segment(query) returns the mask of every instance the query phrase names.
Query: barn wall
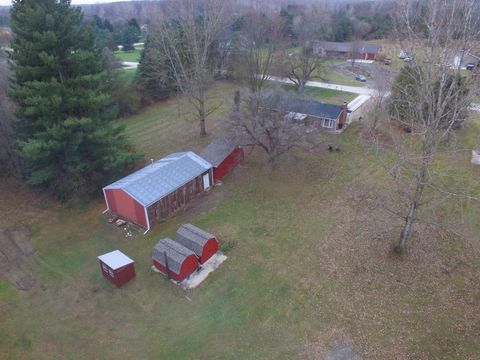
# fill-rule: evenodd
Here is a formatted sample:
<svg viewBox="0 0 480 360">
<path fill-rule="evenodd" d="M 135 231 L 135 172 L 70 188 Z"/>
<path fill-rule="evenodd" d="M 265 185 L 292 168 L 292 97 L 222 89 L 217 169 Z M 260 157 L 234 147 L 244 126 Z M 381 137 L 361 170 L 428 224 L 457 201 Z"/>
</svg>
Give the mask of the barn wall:
<svg viewBox="0 0 480 360">
<path fill-rule="evenodd" d="M 205 262 L 215 254 L 219 249 L 218 243 L 216 239 L 212 238 L 208 240 L 203 248 L 203 252 L 199 258 L 199 262 L 202 264 Z"/>
<path fill-rule="evenodd" d="M 214 169 L 214 180 L 220 180 L 226 175 L 235 167 L 239 164 L 244 161 L 244 152 L 242 148 L 236 147 L 224 160 L 219 166 Z"/>
<path fill-rule="evenodd" d="M 200 194 L 204 192 L 203 187 L 203 175 L 210 173 L 210 184 L 213 184 L 211 171 L 206 171 L 206 172 L 169 194 L 147 208 L 147 211 L 151 226 L 156 222 L 160 222 L 167 218 L 170 215 L 174 213 Z"/>
<path fill-rule="evenodd" d="M 116 270 L 112 270 L 109 266 L 105 264 L 101 261 L 99 261 L 101 270 L 104 277 L 108 280 L 113 283 L 118 287 L 120 287 L 130 280 L 135 276 L 135 269 L 133 263 Z M 104 266 L 107 270 L 105 272 Z"/>
<path fill-rule="evenodd" d="M 198 264 L 196 257 L 193 255 L 186 257 L 181 265 L 180 273 L 176 273 L 170 269 L 168 269 L 168 276 L 176 281 L 180 282 L 197 270 Z M 167 268 L 161 263 L 153 258 L 153 263 L 156 268 L 165 274 L 167 274 Z"/>
<path fill-rule="evenodd" d="M 133 263 L 116 270 L 115 271 L 115 277 L 116 281 L 115 284 L 119 287 L 121 287 L 135 276 L 135 268 Z"/>
<path fill-rule="evenodd" d="M 144 227 L 148 227 L 145 215 L 145 211 L 143 206 L 131 197 L 131 196 L 121 189 L 110 189 L 105 191 L 105 193 L 107 198 L 109 209 L 113 212 L 124 217 L 133 222 Z"/>
</svg>

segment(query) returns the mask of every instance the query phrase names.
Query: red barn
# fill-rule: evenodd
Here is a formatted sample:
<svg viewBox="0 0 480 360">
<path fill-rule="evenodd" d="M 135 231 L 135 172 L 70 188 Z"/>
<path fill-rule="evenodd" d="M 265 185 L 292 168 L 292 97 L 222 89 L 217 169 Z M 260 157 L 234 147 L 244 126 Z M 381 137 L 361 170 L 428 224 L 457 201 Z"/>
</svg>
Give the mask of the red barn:
<svg viewBox="0 0 480 360">
<path fill-rule="evenodd" d="M 116 250 L 97 257 L 99 260 L 101 270 L 104 277 L 113 283 L 118 287 L 122 286 L 134 277 L 135 275 L 134 261 L 124 254 L 118 250 Z"/>
<path fill-rule="evenodd" d="M 171 278 L 179 282 L 183 281 L 187 277 L 198 269 L 198 262 L 195 253 L 182 245 L 169 238 L 166 238 L 159 241 L 154 247 L 152 257 L 153 263 L 156 268 Z"/>
<path fill-rule="evenodd" d="M 104 195 L 107 208 L 110 212 L 117 214 L 149 230 L 155 222 L 160 222 L 197 196 L 210 188 L 213 181 L 212 165 L 192 152 L 182 152 L 169 155 L 103 188 Z"/>
<path fill-rule="evenodd" d="M 219 181 L 235 167 L 244 160 L 244 152 L 242 148 L 229 140 L 223 139 L 215 139 L 199 155 L 213 166 L 214 181 Z"/>
<path fill-rule="evenodd" d="M 197 255 L 199 263 L 202 264 L 214 255 L 219 249 L 218 242 L 215 236 L 193 225 L 189 224 L 183 224 L 177 231 L 175 240 L 187 248 L 193 251 Z"/>
</svg>

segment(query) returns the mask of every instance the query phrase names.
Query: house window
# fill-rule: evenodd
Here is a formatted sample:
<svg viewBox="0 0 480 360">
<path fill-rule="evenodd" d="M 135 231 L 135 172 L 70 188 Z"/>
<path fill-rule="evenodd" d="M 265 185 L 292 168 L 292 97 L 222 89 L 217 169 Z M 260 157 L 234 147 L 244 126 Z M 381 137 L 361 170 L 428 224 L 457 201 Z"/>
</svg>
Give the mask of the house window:
<svg viewBox="0 0 480 360">
<path fill-rule="evenodd" d="M 334 127 L 335 121 L 331 119 L 324 119 L 323 126 L 325 128 L 332 128 Z"/>
</svg>

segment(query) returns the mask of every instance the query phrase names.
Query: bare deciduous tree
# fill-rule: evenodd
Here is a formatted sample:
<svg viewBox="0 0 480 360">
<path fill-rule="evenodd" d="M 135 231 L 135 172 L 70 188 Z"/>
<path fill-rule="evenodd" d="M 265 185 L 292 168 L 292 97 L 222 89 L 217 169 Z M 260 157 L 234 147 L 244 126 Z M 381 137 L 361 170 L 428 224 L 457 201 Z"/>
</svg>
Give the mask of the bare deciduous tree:
<svg viewBox="0 0 480 360">
<path fill-rule="evenodd" d="M 295 85 L 299 92 L 303 92 L 307 83 L 311 78 L 314 73 L 320 74 L 324 72 L 324 58 L 314 53 L 311 43 L 307 41 L 298 52 L 292 52 L 285 54 L 284 58 L 285 60 L 285 74 Z"/>
<path fill-rule="evenodd" d="M 297 113 L 293 113 L 289 112 L 290 102 L 295 100 L 279 87 L 272 87 L 256 92 L 246 90 L 241 98 L 242 100 L 239 107 L 235 106 L 230 116 L 232 123 L 233 131 L 233 135 L 239 142 L 245 146 L 257 146 L 263 149 L 268 157 L 269 162 L 273 162 L 278 158 L 294 147 L 301 148 L 308 148 L 319 144 L 309 143 L 306 138 L 306 134 L 308 129 L 304 123 L 295 121 Z"/>
<path fill-rule="evenodd" d="M 372 68 L 371 76 L 372 74 L 374 92 L 371 99 L 372 105 L 370 128 L 373 132 L 375 130 L 381 118 L 387 116 L 386 111 L 386 98 L 388 97 L 390 88 L 391 88 L 389 71 L 385 69 L 378 66 Z"/>
<path fill-rule="evenodd" d="M 282 31 L 283 25 L 282 20 L 278 17 L 271 18 L 261 13 L 253 13 L 248 15 L 237 40 L 236 47 L 237 61 L 235 65 L 237 78 L 238 76 L 252 92 L 260 92 L 268 82 L 273 68 L 275 64 L 275 55 L 282 41 Z"/>
<path fill-rule="evenodd" d="M 395 145 L 396 162 L 391 172 L 400 190 L 406 197 L 404 222 L 396 250 L 400 253 L 404 252 L 419 210 L 425 203 L 426 190 L 437 191 L 453 196 L 455 193 L 444 188 L 437 173 L 433 169 L 434 162 L 441 152 L 445 151 L 445 144 L 457 123 L 461 121 L 472 99 L 471 95 L 465 93 L 462 84 L 471 88 L 475 85 L 473 80 L 463 78 L 459 67 L 449 68 L 441 65 L 445 60 L 458 54 L 463 54 L 474 46 L 478 33 L 478 17 L 474 16 L 479 3 L 475 0 L 426 0 L 421 2 L 405 0 L 399 7 L 402 27 L 396 30 L 404 42 L 401 47 L 416 55 L 410 65 L 416 79 L 415 89 L 396 89 L 403 92 L 403 104 L 394 103 L 393 110 L 395 116 L 395 107 L 402 105 L 402 121 L 413 133 L 400 137 Z M 424 7 L 422 11 L 418 11 L 418 6 Z"/>
<path fill-rule="evenodd" d="M 208 107 L 206 95 L 207 90 L 212 80 L 212 71 L 209 60 L 209 50 L 218 37 L 219 33 L 224 27 L 228 2 L 223 0 L 204 0 L 200 1 L 190 0 L 176 0 L 168 3 L 162 21 L 158 25 L 158 29 L 161 36 L 163 49 L 171 64 L 173 72 L 179 91 L 186 95 L 196 111 L 200 127 L 200 132 L 202 136 L 206 135 L 206 118 L 219 107 L 217 106 Z"/>
</svg>

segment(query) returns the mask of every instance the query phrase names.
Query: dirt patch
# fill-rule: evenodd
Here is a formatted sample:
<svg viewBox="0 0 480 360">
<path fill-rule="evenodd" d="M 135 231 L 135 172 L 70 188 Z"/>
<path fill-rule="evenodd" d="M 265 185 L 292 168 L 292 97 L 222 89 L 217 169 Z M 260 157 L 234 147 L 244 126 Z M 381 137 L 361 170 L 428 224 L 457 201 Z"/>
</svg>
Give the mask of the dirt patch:
<svg viewBox="0 0 480 360">
<path fill-rule="evenodd" d="M 21 290 L 27 290 L 31 288 L 35 285 L 36 281 L 30 269 L 33 255 L 36 251 L 31 242 L 31 233 L 28 227 L 25 226 L 9 227 L 5 230 L 0 230 L 0 275 L 17 288 Z"/>
</svg>

